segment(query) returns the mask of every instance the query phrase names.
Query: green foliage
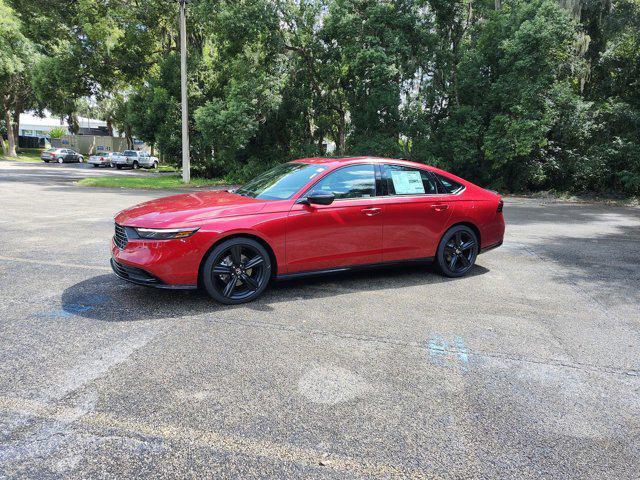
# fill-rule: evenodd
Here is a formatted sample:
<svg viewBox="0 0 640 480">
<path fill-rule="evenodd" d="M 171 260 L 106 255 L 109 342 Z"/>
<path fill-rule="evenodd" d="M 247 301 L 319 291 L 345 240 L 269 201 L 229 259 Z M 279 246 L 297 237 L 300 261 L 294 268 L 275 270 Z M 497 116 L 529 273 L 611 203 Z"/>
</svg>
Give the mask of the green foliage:
<svg viewBox="0 0 640 480">
<path fill-rule="evenodd" d="M 50 130 L 49 134 L 50 138 L 55 139 L 61 138 L 62 136 L 66 134 L 66 129 L 65 129 L 61 127 L 55 127 Z"/>
<path fill-rule="evenodd" d="M 297 157 L 324 155 L 326 143 L 335 143 L 337 155 L 401 156 L 446 168 L 479 184 L 510 191 L 550 189 L 579 192 L 593 191 L 640 195 L 640 0 L 582 1 L 580 10 L 564 10 L 567 3 L 556 0 L 512 0 L 474 2 L 470 0 L 196 0 L 188 3 L 188 84 L 190 151 L 195 174 L 244 181 L 273 164 Z M 8 2 L 16 12 L 0 19 L 0 79 L 13 74 L 14 95 L 24 91 L 13 112 L 28 105 L 70 117 L 84 110 L 113 124 L 131 140 L 134 135 L 158 149 L 163 158 L 178 165 L 181 155 L 181 131 L 177 4 L 163 0 L 132 2 L 125 0 L 0 0 Z"/>
</svg>

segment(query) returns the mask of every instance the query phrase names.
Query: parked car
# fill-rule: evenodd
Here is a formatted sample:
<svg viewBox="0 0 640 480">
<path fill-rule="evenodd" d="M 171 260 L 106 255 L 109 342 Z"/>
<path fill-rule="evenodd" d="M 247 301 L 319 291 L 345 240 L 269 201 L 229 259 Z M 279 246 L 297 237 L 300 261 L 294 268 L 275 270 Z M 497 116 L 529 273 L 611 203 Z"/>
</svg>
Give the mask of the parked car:
<svg viewBox="0 0 640 480">
<path fill-rule="evenodd" d="M 153 156 L 146 152 L 131 150 L 125 150 L 122 154 L 113 157 L 112 163 L 116 166 L 117 169 L 121 169 L 124 167 L 129 167 L 134 169 L 143 168 L 157 168 L 159 161 L 157 157 Z"/>
<path fill-rule="evenodd" d="M 41 158 L 45 163 L 54 162 L 60 163 L 69 162 L 80 162 L 80 163 L 84 161 L 84 157 L 80 154 L 70 149 L 60 148 L 52 148 L 45 151 L 41 153 Z"/>
<path fill-rule="evenodd" d="M 113 159 L 121 154 L 118 152 L 101 152 L 90 156 L 88 162 L 90 164 L 96 167 L 101 166 L 113 167 Z"/>
<path fill-rule="evenodd" d="M 278 165 L 237 190 L 207 191 L 177 195 L 149 201 L 122 211 L 115 218 L 115 234 L 112 240 L 112 268 L 118 276 L 133 283 L 164 288 L 195 288 L 201 285 L 217 301 L 227 304 L 247 302 L 260 296 L 271 280 L 327 272 L 335 272 L 392 263 L 421 261 L 435 262 L 442 275 L 458 278 L 470 272 L 478 254 L 501 245 L 505 229 L 502 196 L 439 169 L 408 161 L 361 157 L 344 159 L 324 158 L 303 159 Z"/>
</svg>

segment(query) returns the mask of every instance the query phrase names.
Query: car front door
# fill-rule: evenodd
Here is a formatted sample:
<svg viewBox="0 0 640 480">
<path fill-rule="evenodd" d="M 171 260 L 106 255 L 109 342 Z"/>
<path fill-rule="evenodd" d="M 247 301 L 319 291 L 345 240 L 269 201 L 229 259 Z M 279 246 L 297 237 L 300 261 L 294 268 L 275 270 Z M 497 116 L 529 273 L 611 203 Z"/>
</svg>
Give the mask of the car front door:
<svg viewBox="0 0 640 480">
<path fill-rule="evenodd" d="M 72 162 L 76 161 L 77 157 L 76 153 L 72 150 L 67 150 L 67 154 L 65 158 L 65 161 Z"/>
<path fill-rule="evenodd" d="M 455 202 L 452 202 L 450 196 L 439 191 L 436 177 L 429 170 L 415 168 L 403 165 L 387 164 L 381 165 L 382 181 L 384 194 L 380 201 L 384 209 L 383 246 L 383 262 L 434 257 L 441 236 L 452 213 Z"/>
<path fill-rule="evenodd" d="M 297 202 L 293 205 L 287 220 L 286 247 L 287 273 L 291 273 L 338 268 L 355 265 L 380 263 L 382 259 L 382 209 L 377 205 L 375 169 L 373 164 L 359 164 L 337 168 L 323 177 L 304 193 L 321 192 L 332 192 L 336 199 L 329 205 L 309 205 Z"/>
</svg>

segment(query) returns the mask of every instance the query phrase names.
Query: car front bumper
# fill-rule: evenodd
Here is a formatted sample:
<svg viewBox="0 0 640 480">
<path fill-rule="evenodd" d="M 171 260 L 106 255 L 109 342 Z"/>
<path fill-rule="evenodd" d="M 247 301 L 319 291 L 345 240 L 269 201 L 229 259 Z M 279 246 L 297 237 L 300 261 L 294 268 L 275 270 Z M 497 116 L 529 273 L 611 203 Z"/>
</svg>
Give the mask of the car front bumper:
<svg viewBox="0 0 640 480">
<path fill-rule="evenodd" d="M 110 260 L 111 266 L 116 276 L 133 284 L 164 289 L 196 289 L 198 285 L 176 285 L 166 284 L 149 273 L 142 269 L 117 262 L 113 257 Z"/>
<path fill-rule="evenodd" d="M 200 263 L 208 248 L 206 244 L 200 241 L 194 241 L 195 237 L 182 239 L 158 241 L 135 239 L 129 239 L 124 248 L 118 247 L 112 238 L 111 245 L 111 265 L 114 271 L 119 277 L 136 284 L 161 288 L 184 289 L 197 288 Z"/>
</svg>

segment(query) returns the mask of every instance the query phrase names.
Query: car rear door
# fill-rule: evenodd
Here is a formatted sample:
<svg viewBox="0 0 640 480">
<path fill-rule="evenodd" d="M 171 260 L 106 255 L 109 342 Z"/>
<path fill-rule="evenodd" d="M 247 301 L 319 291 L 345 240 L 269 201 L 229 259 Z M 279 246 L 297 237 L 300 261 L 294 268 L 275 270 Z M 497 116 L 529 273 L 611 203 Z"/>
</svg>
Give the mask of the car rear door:
<svg viewBox="0 0 640 480">
<path fill-rule="evenodd" d="M 383 195 L 380 200 L 384 210 L 383 243 L 383 262 L 434 257 L 440 240 L 455 205 L 451 200 L 450 195 L 446 195 L 438 189 L 438 183 L 434 175 L 427 170 L 398 164 L 385 164 L 380 166 L 381 171 Z"/>
<path fill-rule="evenodd" d="M 305 193 L 316 191 L 331 192 L 337 197 L 331 205 L 309 205 L 298 203 L 294 204 L 287 219 L 286 246 L 286 273 L 331 269 L 355 265 L 380 263 L 382 259 L 382 208 L 377 205 L 375 167 L 371 164 L 360 164 L 341 167 L 332 171 L 323 177 Z"/>
</svg>

